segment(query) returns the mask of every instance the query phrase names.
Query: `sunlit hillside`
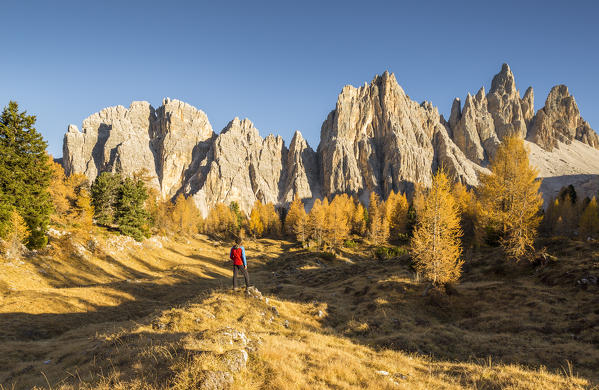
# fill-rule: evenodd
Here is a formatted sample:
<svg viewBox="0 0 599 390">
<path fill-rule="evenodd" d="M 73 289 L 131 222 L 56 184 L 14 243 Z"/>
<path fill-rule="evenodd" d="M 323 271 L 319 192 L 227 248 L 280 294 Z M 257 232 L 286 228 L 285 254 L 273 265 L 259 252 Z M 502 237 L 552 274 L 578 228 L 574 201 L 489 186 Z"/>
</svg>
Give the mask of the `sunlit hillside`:
<svg viewBox="0 0 599 390">
<path fill-rule="evenodd" d="M 1 309 L 0 382 L 5 389 L 51 388 L 144 389 L 232 388 L 237 389 L 386 389 L 448 389 L 461 388 L 500 389 L 590 388 L 598 383 L 597 313 L 585 309 L 596 304 L 596 286 L 585 290 L 576 286 L 577 279 L 599 267 L 599 254 L 591 244 L 553 240 L 545 244 L 558 261 L 535 267 L 529 264 L 503 264 L 491 250 L 467 257 L 463 281 L 449 295 L 434 293 L 422 297 L 423 285 L 412 270 L 407 256 L 398 251 L 388 258 L 377 258 L 364 243 L 343 250 L 334 258 L 285 241 L 261 240 L 246 242 L 250 273 L 259 292 L 230 291 L 229 242 L 214 241 L 205 236 L 180 240 L 153 238 L 141 243 L 108 233 L 85 242 L 64 238 L 56 244 L 56 252 L 0 264 Z M 73 248 L 71 255 L 64 254 L 67 243 Z"/>
</svg>

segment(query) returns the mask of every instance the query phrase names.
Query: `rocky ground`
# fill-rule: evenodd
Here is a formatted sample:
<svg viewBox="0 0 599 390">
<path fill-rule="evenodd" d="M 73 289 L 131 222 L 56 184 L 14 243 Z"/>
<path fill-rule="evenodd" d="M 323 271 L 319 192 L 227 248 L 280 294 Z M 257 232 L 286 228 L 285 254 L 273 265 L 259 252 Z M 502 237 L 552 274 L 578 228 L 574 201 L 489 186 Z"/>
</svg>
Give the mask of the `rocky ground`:
<svg viewBox="0 0 599 390">
<path fill-rule="evenodd" d="M 88 240 L 71 239 L 72 248 L 0 264 L 0 384 L 6 388 L 182 389 L 329 389 L 379 388 L 398 389 L 464 388 L 563 389 L 588 388 L 597 383 L 599 309 L 597 279 L 599 272 L 599 253 L 592 244 L 556 239 L 542 243 L 551 255 L 546 265 L 504 265 L 493 250 L 466 254 L 464 279 L 449 295 L 434 293 L 422 297 L 423 285 L 411 269 L 408 255 L 378 259 L 362 243 L 335 256 L 303 250 L 291 242 L 267 240 L 246 243 L 254 289 L 230 291 L 230 271 L 225 259 L 229 245 L 202 236 L 178 241 L 154 238 L 142 244 L 109 235 Z"/>
</svg>

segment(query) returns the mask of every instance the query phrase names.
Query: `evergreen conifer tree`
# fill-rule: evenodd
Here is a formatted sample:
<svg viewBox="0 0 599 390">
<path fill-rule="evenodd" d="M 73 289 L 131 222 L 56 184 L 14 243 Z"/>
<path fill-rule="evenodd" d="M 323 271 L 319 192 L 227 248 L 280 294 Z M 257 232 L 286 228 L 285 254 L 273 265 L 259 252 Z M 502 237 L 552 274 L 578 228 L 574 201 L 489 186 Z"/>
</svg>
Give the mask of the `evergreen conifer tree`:
<svg viewBox="0 0 599 390">
<path fill-rule="evenodd" d="M 19 112 L 18 104 L 11 100 L 0 116 L 0 188 L 8 205 L 15 208 L 18 213 L 24 220 L 28 227 L 28 236 L 26 240 L 28 248 L 39 248 L 45 246 L 47 242 L 46 231 L 49 223 L 52 210 L 52 202 L 48 189 L 52 176 L 52 172 L 49 157 L 46 152 L 46 143 L 35 128 L 36 117 L 29 115 L 25 112 Z"/>
<path fill-rule="evenodd" d="M 240 209 L 239 205 L 236 201 L 232 201 L 229 205 L 229 207 L 234 217 L 236 228 L 235 227 L 236 232 L 240 232 L 243 225 L 244 219 L 244 217 Z"/>
<path fill-rule="evenodd" d="M 10 229 L 9 224 L 10 216 L 11 218 L 12 208 L 8 202 L 2 192 L 2 190 L 0 187 L 0 239 L 5 239 Z"/>
<path fill-rule="evenodd" d="M 94 208 L 95 218 L 98 224 L 108 226 L 113 225 L 116 221 L 117 205 L 121 191 L 122 181 L 120 175 L 108 172 L 104 172 L 97 176 L 91 188 L 92 204 Z"/>
<path fill-rule="evenodd" d="M 144 183 L 140 180 L 135 180 L 127 177 L 122 183 L 119 189 L 118 198 L 116 208 L 115 219 L 121 233 L 132 237 L 139 241 L 146 237 L 150 237 L 150 220 L 149 215 L 144 206 L 148 196 Z"/>
</svg>

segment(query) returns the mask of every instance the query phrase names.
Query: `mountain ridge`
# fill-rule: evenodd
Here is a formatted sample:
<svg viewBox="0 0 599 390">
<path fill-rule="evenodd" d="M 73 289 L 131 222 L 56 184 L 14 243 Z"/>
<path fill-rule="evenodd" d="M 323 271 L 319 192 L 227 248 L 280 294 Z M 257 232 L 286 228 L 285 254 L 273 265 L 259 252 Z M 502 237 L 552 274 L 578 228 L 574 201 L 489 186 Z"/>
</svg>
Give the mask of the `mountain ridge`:
<svg viewBox="0 0 599 390">
<path fill-rule="evenodd" d="M 287 147 L 282 137 L 271 134 L 263 138 L 250 119 L 234 119 L 217 135 L 203 111 L 179 100 L 166 98 L 156 110 L 147 102 L 132 102 L 128 109 L 123 106 L 108 107 L 84 119 L 81 130 L 70 124 L 63 143 L 63 164 L 67 174 L 83 173 L 92 181 L 100 172 L 109 171 L 130 175 L 143 169 L 152 178 L 149 184 L 158 189 L 165 199 L 181 194 L 193 197 L 204 216 L 215 203 L 237 201 L 244 212 L 249 213 L 255 200 L 284 206 L 297 195 L 309 205 L 314 199 L 341 193 L 356 195 L 365 200 L 373 190 L 385 197 L 392 191 L 412 192 L 416 183 L 429 184 L 433 171 L 443 165 L 455 179 L 471 186 L 478 185 L 478 176 L 485 168 L 503 138 L 515 133 L 541 149 L 536 151 L 538 161 L 544 161 L 563 145 L 582 144 L 593 149 L 585 157 L 599 160 L 599 137 L 581 116 L 574 98 L 564 85 L 555 86 L 548 95 L 545 106 L 534 113 L 534 90 L 530 86 L 521 98 L 511 68 L 505 63 L 498 74 L 494 76 L 488 94 L 483 86 L 475 96 L 468 93 L 463 105 L 459 98 L 454 99 L 449 120 L 445 119 L 430 102 L 417 103 L 408 96 L 397 82 L 394 74 L 387 71 L 359 87 L 346 85 L 339 94 L 336 105 L 322 124 L 319 145 L 315 151 L 298 131 Z M 564 168 L 564 174 L 599 174 L 572 160 L 576 169 Z M 595 191 L 591 187 L 582 185 L 587 191 Z"/>
</svg>

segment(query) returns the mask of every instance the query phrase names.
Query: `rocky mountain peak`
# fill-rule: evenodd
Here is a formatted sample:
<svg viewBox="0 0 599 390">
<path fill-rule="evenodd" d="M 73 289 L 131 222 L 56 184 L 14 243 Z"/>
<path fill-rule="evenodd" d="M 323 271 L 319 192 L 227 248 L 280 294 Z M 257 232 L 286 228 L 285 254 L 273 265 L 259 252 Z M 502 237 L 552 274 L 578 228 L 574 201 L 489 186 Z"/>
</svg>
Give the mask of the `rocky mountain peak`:
<svg viewBox="0 0 599 390">
<path fill-rule="evenodd" d="M 387 72 L 374 78 L 370 85 L 358 89 L 345 87 L 339 96 L 335 110 L 330 113 L 321 130 L 321 141 L 318 151 L 321 166 L 323 195 L 330 195 L 344 192 L 366 197 L 372 190 L 386 197 L 390 191 L 412 191 L 416 182 L 429 183 L 437 156 L 448 165 L 448 169 L 458 172 L 472 172 L 467 169 L 458 169 L 457 165 L 471 165 L 458 149 L 449 148 L 447 142 L 434 142 L 435 133 L 443 133 L 443 140 L 448 140 L 449 136 L 436 107 L 429 102 L 418 103 L 409 99 L 398 84 L 394 75 Z M 477 183 L 476 174 L 458 178 L 471 184 Z M 456 152 L 460 154 L 460 158 L 453 158 Z M 435 147 L 444 148 L 443 152 L 435 149 Z"/>
<path fill-rule="evenodd" d="M 290 145 L 290 151 L 292 147 L 303 147 L 307 145 L 307 142 L 299 130 L 296 130 L 291 140 Z"/>
<path fill-rule="evenodd" d="M 504 63 L 502 66 L 501 71 L 493 77 L 491 85 L 490 93 L 497 93 L 500 95 L 509 95 L 511 96 L 515 93 L 517 93 L 516 85 L 514 76 L 508 64 Z"/>
<path fill-rule="evenodd" d="M 571 96 L 567 86 L 563 85 L 556 85 L 550 91 L 543 108 L 539 110 L 534 118 L 528 137 L 528 139 L 549 151 L 558 146 L 560 142 L 568 144 L 575 140 L 577 140 L 596 148 L 599 147 L 599 138 L 596 133 L 581 116 L 579 109 L 573 96 Z"/>
<path fill-rule="evenodd" d="M 561 85 L 557 85 L 552 88 L 549 93 L 545 103 L 545 107 L 549 110 L 559 110 L 562 105 L 567 109 L 571 109 L 577 111 L 570 113 L 574 115 L 579 115 L 578 108 L 573 96 L 570 95 L 567 85 Z"/>
<path fill-rule="evenodd" d="M 133 102 L 127 109 L 123 106 L 108 107 L 86 118 L 80 130 L 72 124 L 65 133 L 63 163 L 67 174 L 83 173 L 92 181 L 100 172 L 109 171 L 130 175 L 143 170 L 166 200 L 180 194 L 193 198 L 205 217 L 216 203 L 236 201 L 244 212 L 249 213 L 255 201 L 283 206 L 299 195 L 309 207 L 314 199 L 341 193 L 353 194 L 366 200 L 372 191 L 385 197 L 392 191 L 412 192 L 416 183 L 430 184 L 433 172 L 442 166 L 457 180 L 469 185 L 477 185 L 478 178 L 504 138 L 514 134 L 533 142 L 536 161 L 553 161 L 552 149 L 566 143 L 579 142 L 570 149 L 599 147 L 599 137 L 582 118 L 575 100 L 564 85 L 556 86 L 550 92 L 544 107 L 535 114 L 533 88 L 528 88 L 521 99 L 517 90 L 514 75 L 506 63 L 493 79 L 488 94 L 482 86 L 475 95 L 468 93 L 465 100 L 454 99 L 449 120 L 445 121 L 431 101 L 419 103 L 410 99 L 399 85 L 394 74 L 387 71 L 359 87 L 345 86 L 338 96 L 336 104 L 322 125 L 320 142 L 315 152 L 297 130 L 287 148 L 281 137 L 270 134 L 264 138 L 249 119 L 233 118 L 219 134 L 215 134 L 205 112 L 179 100 L 166 98 L 156 110 L 146 101 Z"/>
</svg>

